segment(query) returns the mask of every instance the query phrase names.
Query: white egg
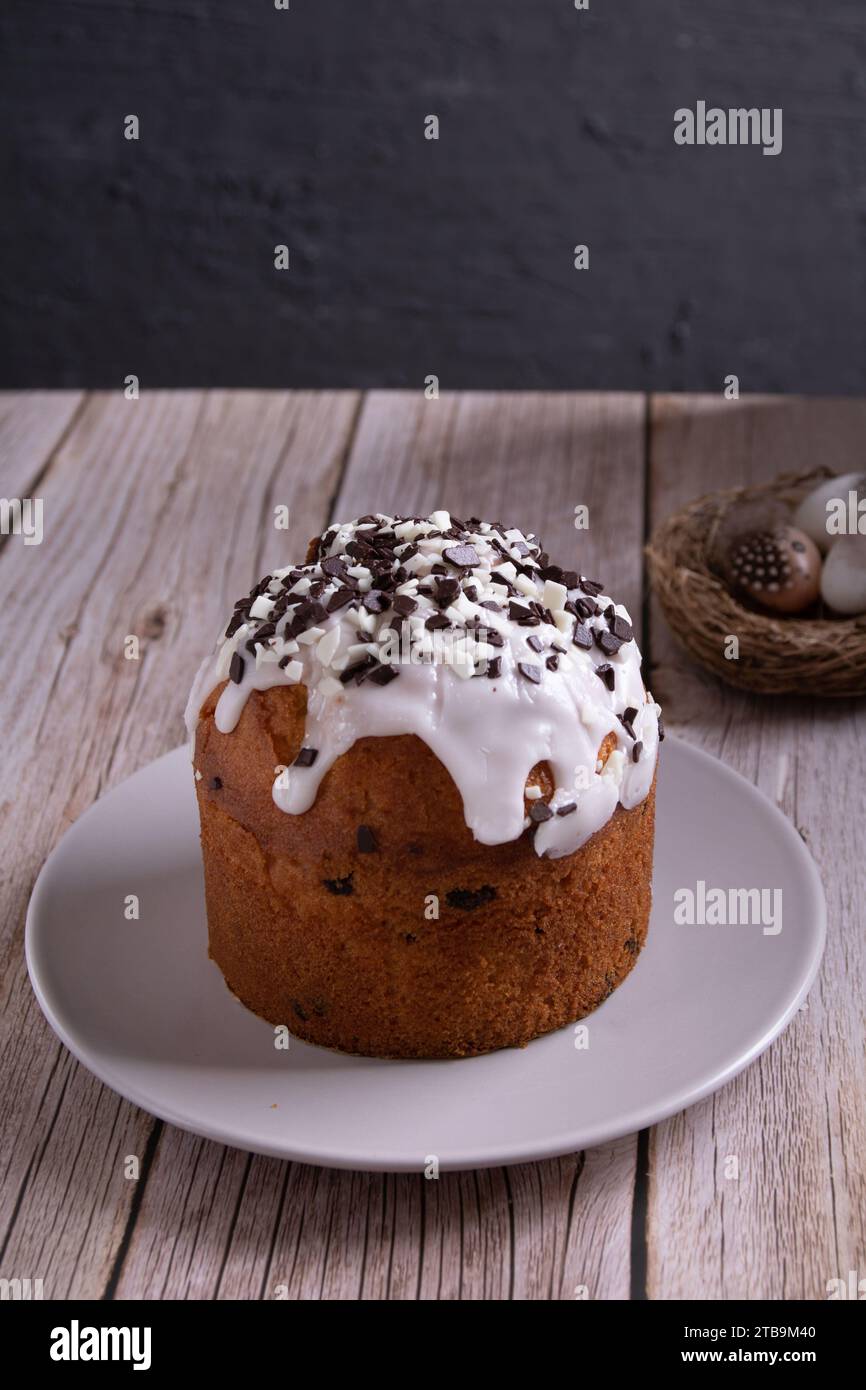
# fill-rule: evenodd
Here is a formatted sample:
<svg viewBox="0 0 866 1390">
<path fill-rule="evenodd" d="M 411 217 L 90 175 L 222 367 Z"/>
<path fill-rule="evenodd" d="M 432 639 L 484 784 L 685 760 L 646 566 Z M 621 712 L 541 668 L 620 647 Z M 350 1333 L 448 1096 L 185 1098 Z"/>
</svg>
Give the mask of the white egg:
<svg viewBox="0 0 866 1390">
<path fill-rule="evenodd" d="M 841 501 L 847 506 L 849 492 L 854 491 L 861 497 L 866 497 L 866 473 L 851 473 L 829 479 L 823 482 L 801 501 L 793 517 L 793 524 L 807 534 L 818 546 L 822 553 L 826 552 L 833 542 L 834 536 L 828 529 L 828 503 Z"/>
<path fill-rule="evenodd" d="M 823 566 L 821 581 L 821 595 L 825 602 L 838 613 L 848 615 L 866 613 L 866 537 L 857 535 L 840 536 L 833 542 Z"/>
</svg>

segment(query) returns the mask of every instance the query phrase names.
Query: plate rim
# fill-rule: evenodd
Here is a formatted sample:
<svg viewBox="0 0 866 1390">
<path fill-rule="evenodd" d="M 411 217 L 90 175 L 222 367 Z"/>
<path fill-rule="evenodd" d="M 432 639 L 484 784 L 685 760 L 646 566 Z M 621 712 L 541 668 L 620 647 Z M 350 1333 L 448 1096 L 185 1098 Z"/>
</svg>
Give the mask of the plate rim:
<svg viewBox="0 0 866 1390">
<path fill-rule="evenodd" d="M 827 925 L 826 897 L 816 862 L 796 828 L 762 788 L 706 750 L 671 732 L 666 738 L 686 755 L 706 764 L 767 807 L 804 868 L 812 890 L 814 931 L 808 964 L 798 991 L 783 1011 L 748 1050 L 695 1087 L 682 1089 L 665 1103 L 648 1103 L 613 1121 L 523 1142 L 438 1154 L 440 1172 L 453 1172 L 538 1162 L 610 1143 L 662 1122 L 695 1105 L 736 1078 L 773 1044 L 793 1019 L 814 984 L 825 950 Z M 180 1114 L 158 1097 L 114 1074 L 111 1065 L 96 1066 L 64 1022 L 62 1005 L 51 999 L 40 976 L 37 918 L 42 897 L 47 893 L 50 871 L 60 846 L 103 803 L 140 774 L 163 763 L 188 757 L 188 746 L 181 745 L 142 766 L 93 801 L 67 829 L 52 848 L 39 871 L 27 907 L 25 922 L 25 957 L 30 983 L 45 1019 L 57 1037 L 88 1072 L 120 1096 L 156 1118 L 189 1133 L 240 1150 L 286 1161 L 342 1170 L 378 1172 L 423 1172 L 422 1154 L 414 1159 L 354 1152 L 347 1144 L 336 1150 L 291 1141 L 291 1135 L 272 1145 L 244 1137 L 241 1132 Z M 418 1065 L 418 1059 L 374 1059 L 390 1066 Z M 440 1065 L 453 1065 L 477 1059 L 441 1059 Z"/>
</svg>

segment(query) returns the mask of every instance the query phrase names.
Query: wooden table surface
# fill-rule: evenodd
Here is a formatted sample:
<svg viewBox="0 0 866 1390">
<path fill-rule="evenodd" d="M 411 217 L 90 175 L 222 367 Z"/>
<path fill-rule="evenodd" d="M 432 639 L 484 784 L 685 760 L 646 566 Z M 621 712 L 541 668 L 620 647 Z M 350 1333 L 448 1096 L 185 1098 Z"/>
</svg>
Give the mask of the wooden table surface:
<svg viewBox="0 0 866 1390">
<path fill-rule="evenodd" d="M 0 1095 L 0 1278 L 43 1278 L 45 1297 L 270 1298 L 285 1284 L 290 1298 L 569 1299 L 584 1285 L 590 1298 L 824 1298 L 828 1279 L 866 1271 L 866 1110 L 864 1106 L 864 775 L 866 732 L 864 702 L 751 698 L 726 689 L 687 662 L 643 590 L 642 544 L 650 528 L 683 501 L 705 490 L 824 463 L 846 472 L 866 457 L 866 402 L 609 394 L 453 394 L 426 401 L 422 392 L 182 392 L 0 395 L 0 495 L 44 499 L 44 541 L 27 547 L 20 536 L 1 537 L 4 779 L 0 806 L 3 1038 Z M 670 726 L 758 783 L 796 825 L 818 862 L 828 898 L 829 932 L 823 967 L 807 1004 L 782 1037 L 744 1074 L 704 1102 L 642 1134 L 554 1161 L 439 1177 L 336 1172 L 254 1156 L 186 1134 L 128 1104 L 78 1065 L 46 1025 L 29 986 L 23 955 L 24 912 L 36 874 L 61 835 L 97 796 L 182 740 L 181 712 L 197 660 L 233 603 L 267 568 L 297 556 L 329 519 L 372 511 L 426 512 L 439 505 L 464 514 L 504 514 L 541 534 L 552 553 L 602 577 L 642 620 L 650 683 Z M 271 521 L 279 503 L 291 508 L 289 537 Z M 589 505 L 589 532 L 574 532 L 574 507 Z M 123 639 L 141 637 L 141 660 L 124 660 Z M 124 1178 L 124 1157 L 140 1157 L 140 1179 Z M 739 1180 L 726 1177 L 727 1156 L 739 1157 Z"/>
</svg>

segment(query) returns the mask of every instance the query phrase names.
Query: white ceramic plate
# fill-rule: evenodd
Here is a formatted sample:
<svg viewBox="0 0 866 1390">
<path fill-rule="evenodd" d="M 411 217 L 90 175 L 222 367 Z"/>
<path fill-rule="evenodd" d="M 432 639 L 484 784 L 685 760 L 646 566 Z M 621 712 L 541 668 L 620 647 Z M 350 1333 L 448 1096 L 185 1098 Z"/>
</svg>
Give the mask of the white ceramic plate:
<svg viewBox="0 0 866 1390">
<path fill-rule="evenodd" d="M 165 1120 L 218 1141 L 279 1157 L 344 1168 L 421 1171 L 429 1154 L 446 1170 L 541 1159 L 595 1145 L 660 1121 L 719 1088 L 756 1058 L 780 1033 L 805 998 L 821 960 L 826 911 L 818 874 L 796 831 L 759 791 L 723 764 L 671 737 L 664 744 L 659 778 L 653 915 L 647 944 L 630 976 L 587 1021 L 589 1047 L 578 1048 L 573 1026 L 528 1045 L 474 1059 L 423 1062 L 374 1060 L 345 1056 L 292 1040 L 288 1051 L 274 1048 L 274 1031 L 232 997 L 208 955 L 196 807 L 187 752 L 179 749 L 140 771 L 89 809 L 54 850 L 38 878 L 27 917 L 27 959 L 34 990 L 53 1029 L 82 1063 L 116 1091 Z M 761 924 L 675 925 L 674 893 L 700 881 L 709 887 L 782 889 L 782 929 L 774 934 Z M 140 901 L 140 919 L 126 920 L 125 899 L 134 893 Z"/>
</svg>

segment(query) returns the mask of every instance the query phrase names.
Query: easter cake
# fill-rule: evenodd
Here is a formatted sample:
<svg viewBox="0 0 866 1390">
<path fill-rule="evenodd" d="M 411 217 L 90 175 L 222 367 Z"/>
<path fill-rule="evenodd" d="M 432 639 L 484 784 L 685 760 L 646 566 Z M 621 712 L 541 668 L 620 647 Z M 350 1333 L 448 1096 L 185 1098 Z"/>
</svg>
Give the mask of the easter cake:
<svg viewBox="0 0 866 1390">
<path fill-rule="evenodd" d="M 273 570 L 242 599 L 196 679 L 187 708 L 201 826 L 210 952 L 234 994 L 256 1014 L 310 1042 L 352 1053 L 390 1057 L 459 1057 L 525 1043 L 591 1013 L 629 973 L 645 940 L 650 912 L 656 760 L 661 733 L 660 711 L 645 690 L 629 615 L 592 580 L 552 564 L 533 534 L 473 518 L 463 522 L 440 510 L 427 517 L 368 516 L 329 528 L 311 543 L 304 563 Z"/>
</svg>

